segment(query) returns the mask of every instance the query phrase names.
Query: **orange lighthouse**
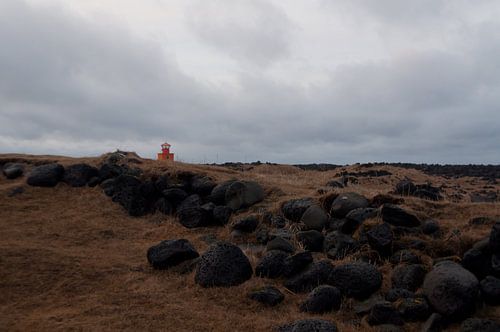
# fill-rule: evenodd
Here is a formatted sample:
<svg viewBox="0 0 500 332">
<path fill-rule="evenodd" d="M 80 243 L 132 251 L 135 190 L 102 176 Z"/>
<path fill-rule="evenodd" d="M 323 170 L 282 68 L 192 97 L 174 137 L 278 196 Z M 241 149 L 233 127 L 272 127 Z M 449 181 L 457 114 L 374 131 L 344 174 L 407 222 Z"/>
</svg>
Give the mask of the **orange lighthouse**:
<svg viewBox="0 0 500 332">
<path fill-rule="evenodd" d="M 171 145 L 167 143 L 163 143 L 161 146 L 162 150 L 162 152 L 157 154 L 157 159 L 160 160 L 169 160 L 174 161 L 174 154 L 172 153 L 170 153 L 170 149 Z"/>
</svg>

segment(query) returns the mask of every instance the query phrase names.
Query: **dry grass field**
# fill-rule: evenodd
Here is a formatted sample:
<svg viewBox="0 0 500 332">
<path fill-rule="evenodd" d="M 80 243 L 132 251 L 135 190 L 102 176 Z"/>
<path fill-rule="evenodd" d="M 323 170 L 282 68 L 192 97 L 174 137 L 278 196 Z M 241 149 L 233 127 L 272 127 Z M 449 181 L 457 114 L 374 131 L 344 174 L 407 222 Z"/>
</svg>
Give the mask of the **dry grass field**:
<svg viewBox="0 0 500 332">
<path fill-rule="evenodd" d="M 209 246 L 203 239 L 209 233 L 220 239 L 230 240 L 230 226 L 186 229 L 173 218 L 158 214 L 132 218 L 97 187 L 73 188 L 61 182 L 54 188 L 29 187 L 24 176 L 10 181 L 0 174 L 0 331 L 104 330 L 227 331 L 271 331 L 275 326 L 301 318 L 319 317 L 335 321 L 341 331 L 371 330 L 350 309 L 354 302 L 345 300 L 339 312 L 322 315 L 313 315 L 299 312 L 298 304 L 306 295 L 294 294 L 284 288 L 281 281 L 254 277 L 238 287 L 204 289 L 194 283 L 194 272 L 182 275 L 176 268 L 166 271 L 152 270 L 146 259 L 146 252 L 149 247 L 165 239 L 187 238 L 201 254 Z M 492 225 L 470 226 L 470 218 L 481 216 L 500 216 L 500 203 L 471 203 L 467 195 L 460 202 L 450 198 L 459 190 L 466 193 L 482 189 L 487 183 L 479 178 L 447 179 L 428 175 L 415 170 L 384 166 L 376 168 L 392 172 L 391 176 L 358 178 L 359 183 L 338 190 L 359 192 L 369 198 L 381 193 L 388 193 L 400 179 L 408 177 L 418 183 L 430 182 L 435 186 L 444 185 L 445 200 L 437 202 L 405 197 L 403 206 L 413 210 L 420 216 L 436 219 L 446 232 L 442 240 L 429 241 L 430 248 L 438 254 L 450 252 L 459 256 L 475 242 L 488 234 Z M 232 178 L 255 180 L 262 184 L 266 192 L 266 199 L 239 215 L 262 211 L 277 211 L 281 202 L 288 199 L 308 196 L 320 198 L 318 191 L 342 169 L 323 172 L 302 170 L 292 166 L 264 164 L 239 171 L 221 167 L 143 160 L 138 166 L 148 174 L 187 170 L 208 175 L 218 182 Z M 265 284 L 275 285 L 285 293 L 285 301 L 276 307 L 268 308 L 247 298 L 246 294 L 252 289 Z M 67 165 L 82 162 L 98 165 L 102 158 L 75 158 L 47 156 L 0 155 L 0 159 L 21 159 L 32 164 L 54 161 Z M 480 308 L 477 316 L 500 318 L 500 308 Z M 250 246 L 245 251 L 254 265 L 261 252 Z M 388 266 L 382 265 L 381 270 L 384 274 L 383 290 L 389 288 Z M 255 242 L 254 234 L 238 241 L 243 245 Z M 352 165 L 343 169 L 354 172 L 365 170 L 362 166 Z M 420 323 L 404 325 L 407 330 L 420 330 Z M 25 192 L 10 196 L 12 189 L 22 186 Z M 488 185 L 499 191 L 500 185 Z"/>
</svg>

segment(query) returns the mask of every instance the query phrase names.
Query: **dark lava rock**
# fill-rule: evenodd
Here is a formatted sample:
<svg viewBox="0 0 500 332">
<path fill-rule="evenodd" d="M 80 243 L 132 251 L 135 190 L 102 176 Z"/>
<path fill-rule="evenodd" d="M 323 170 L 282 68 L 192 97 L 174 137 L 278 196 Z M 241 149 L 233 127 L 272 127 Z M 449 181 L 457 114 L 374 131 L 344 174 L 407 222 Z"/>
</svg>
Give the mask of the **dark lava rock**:
<svg viewBox="0 0 500 332">
<path fill-rule="evenodd" d="M 420 264 L 421 260 L 419 256 L 412 251 L 403 249 L 396 252 L 391 256 L 390 261 L 391 263 L 395 265 L 403 263 L 404 264 Z"/>
<path fill-rule="evenodd" d="M 307 231 L 297 232 L 296 237 L 297 241 L 303 245 L 305 250 L 307 250 L 315 252 L 321 252 L 323 251 L 323 247 L 324 237 L 322 233 L 318 231 L 314 230 L 311 230 Z"/>
<path fill-rule="evenodd" d="M 201 196 L 205 196 L 209 195 L 212 191 L 216 184 L 214 181 L 207 177 L 203 176 L 194 176 L 191 181 L 190 186 L 192 192 Z"/>
<path fill-rule="evenodd" d="M 475 308 L 475 301 L 477 297 L 479 289 L 479 283 L 476 277 L 470 272 L 454 262 L 444 261 L 439 263 L 426 275 L 423 285 L 423 292 L 429 301 L 429 303 L 435 311 L 445 316 L 452 318 L 459 318 L 472 312 Z"/>
<path fill-rule="evenodd" d="M 500 279 L 492 276 L 488 276 L 480 282 L 480 287 L 483 298 L 486 304 L 493 305 L 500 305 Z"/>
<path fill-rule="evenodd" d="M 162 192 L 167 189 L 168 189 L 171 181 L 169 177 L 166 175 L 160 175 L 156 180 L 154 184 L 158 192 Z"/>
<path fill-rule="evenodd" d="M 179 212 L 183 210 L 184 209 L 199 207 L 201 206 L 202 202 L 201 198 L 199 195 L 195 194 L 191 195 L 190 195 L 183 200 L 179 205 L 178 203 L 177 209 Z"/>
<path fill-rule="evenodd" d="M 436 236 L 441 234 L 439 223 L 437 221 L 433 220 L 426 220 L 422 225 L 422 230 L 423 234 Z"/>
<path fill-rule="evenodd" d="M 113 179 L 109 186 L 106 181 L 101 184 L 103 187 L 106 194 L 111 194 L 113 201 L 118 203 L 132 216 L 141 216 L 150 212 L 156 200 L 150 199 L 149 194 L 147 191 L 148 186 L 145 186 L 137 177 L 123 174 Z"/>
<path fill-rule="evenodd" d="M 98 175 L 101 181 L 101 182 L 110 179 L 117 177 L 120 175 L 124 174 L 126 171 L 126 167 L 122 167 L 122 166 L 112 163 L 105 163 L 100 166 Z"/>
<path fill-rule="evenodd" d="M 366 234 L 368 242 L 371 248 L 379 252 L 382 256 L 386 256 L 390 254 L 392 247 L 393 236 L 390 225 L 386 223 L 381 224 L 377 225 L 370 229 Z"/>
<path fill-rule="evenodd" d="M 327 223 L 329 218 L 325 211 L 321 207 L 317 205 L 312 205 L 305 211 L 301 218 L 301 222 L 305 225 L 305 230 L 311 230 L 322 231 L 325 227 Z"/>
<path fill-rule="evenodd" d="M 229 221 L 232 214 L 232 209 L 226 206 L 215 206 L 212 212 L 212 217 L 214 224 L 224 226 L 222 225 L 226 225 Z"/>
<path fill-rule="evenodd" d="M 285 268 L 285 261 L 289 255 L 285 252 L 278 250 L 274 250 L 272 251 L 268 251 L 260 260 L 257 265 L 255 269 L 255 275 L 260 277 L 275 278 L 281 277 Z"/>
<path fill-rule="evenodd" d="M 172 204 L 166 199 L 167 198 L 161 197 L 156 202 L 154 206 L 155 210 L 160 212 L 166 215 L 170 214 L 173 212 L 173 208 Z"/>
<path fill-rule="evenodd" d="M 426 320 L 431 313 L 430 308 L 425 298 L 405 298 L 398 306 L 398 310 L 405 321 L 411 321 L 409 322 Z"/>
<path fill-rule="evenodd" d="M 489 246 L 492 252 L 495 253 L 500 253 L 500 222 L 496 222 L 493 226 L 491 230 L 489 241 Z"/>
<path fill-rule="evenodd" d="M 292 243 L 288 240 L 281 237 L 275 237 L 269 241 L 268 242 L 266 248 L 267 251 L 276 250 L 280 250 L 285 252 L 292 253 L 296 250 L 295 249 Z"/>
<path fill-rule="evenodd" d="M 406 211 L 400 207 L 395 205 L 390 204 L 386 204 L 381 208 L 381 213 L 383 221 L 395 226 L 416 227 L 420 226 L 420 222 L 418 218 L 414 215 Z"/>
<path fill-rule="evenodd" d="M 318 319 L 303 319 L 290 323 L 280 326 L 277 329 L 278 332 L 337 332 L 338 330 L 336 325 L 332 322 L 326 320 Z"/>
<path fill-rule="evenodd" d="M 339 232 L 335 231 L 327 234 L 324 241 L 324 250 L 327 255 L 329 259 L 342 259 L 347 255 L 357 250 L 359 246 L 357 241 L 350 236 Z"/>
<path fill-rule="evenodd" d="M 236 182 L 236 180 L 230 180 L 219 184 L 215 186 L 212 190 L 210 194 L 210 201 L 217 205 L 225 205 L 225 198 L 226 192 L 229 187 L 232 183 Z"/>
<path fill-rule="evenodd" d="M 391 324 L 396 325 L 403 325 L 404 322 L 400 314 L 393 306 L 390 302 L 384 302 L 380 302 L 375 304 L 372 308 L 367 318 L 367 322 L 371 325 Z"/>
<path fill-rule="evenodd" d="M 393 288 L 389 290 L 385 296 L 385 299 L 390 302 L 394 302 L 400 299 L 410 298 L 414 298 L 415 297 L 415 293 L 406 289 L 398 288 Z"/>
<path fill-rule="evenodd" d="M 342 294 L 348 297 L 353 297 L 359 299 L 363 299 L 368 297 L 379 289 L 382 283 L 382 274 L 378 271 L 376 267 L 368 263 L 362 262 L 349 262 L 336 266 L 333 270 L 331 281 L 333 285 L 337 287 L 341 290 Z"/>
<path fill-rule="evenodd" d="M 468 318 L 462 322 L 460 328 L 460 332 L 496 332 L 500 331 L 500 323 L 491 319 L 473 318 Z"/>
<path fill-rule="evenodd" d="M 236 230 L 246 233 L 250 233 L 256 230 L 257 227 L 259 222 L 258 217 L 254 215 L 251 215 L 236 221 L 233 225 L 231 229 Z"/>
<path fill-rule="evenodd" d="M 177 206 L 188 197 L 188 194 L 183 190 L 179 188 L 168 188 L 170 189 L 163 190 L 162 193 L 164 197 L 168 200 L 175 206 Z"/>
<path fill-rule="evenodd" d="M 344 223 L 341 227 L 341 231 L 346 234 L 353 234 L 362 224 L 366 219 L 372 218 L 377 216 L 379 210 L 372 208 L 359 208 L 351 211 L 346 215 Z"/>
<path fill-rule="evenodd" d="M 24 165 L 20 163 L 6 163 L 3 167 L 2 171 L 4 175 L 5 175 L 7 179 L 15 179 L 23 175 L 24 171 Z"/>
<path fill-rule="evenodd" d="M 101 181 L 99 177 L 97 176 L 90 178 L 87 183 L 88 186 L 91 187 L 95 187 L 101 183 Z"/>
<path fill-rule="evenodd" d="M 311 252 L 307 251 L 304 251 L 288 257 L 284 260 L 283 276 L 288 278 L 297 274 L 302 271 L 313 262 L 313 258 Z"/>
<path fill-rule="evenodd" d="M 474 248 L 472 248 L 465 252 L 461 262 L 462 266 L 471 272 L 479 279 L 483 278 L 492 272 L 491 262 L 491 258 L 492 258 L 491 254 L 483 250 L 481 250 Z"/>
<path fill-rule="evenodd" d="M 295 199 L 287 201 L 282 204 L 281 209 L 285 218 L 294 222 L 298 222 L 301 220 L 302 216 L 309 207 L 317 203 L 311 198 L 302 198 L 300 199 Z"/>
<path fill-rule="evenodd" d="M 185 239 L 181 239 L 177 240 L 166 240 L 148 249 L 147 254 L 148 262 L 156 269 L 165 269 L 179 264 L 187 260 L 190 260 L 199 257 L 198 253 L 190 242 Z"/>
<path fill-rule="evenodd" d="M 280 290 L 273 286 L 265 286 L 249 293 L 248 296 L 251 299 L 259 302 L 269 306 L 275 306 L 280 303 L 284 300 L 284 295 Z"/>
<path fill-rule="evenodd" d="M 229 243 L 220 242 L 212 246 L 201 256 L 195 277 L 195 282 L 203 287 L 223 286 L 224 287 L 235 286 L 240 284 L 251 278 L 253 272 L 251 264 L 240 248 Z"/>
<path fill-rule="evenodd" d="M 225 205 L 235 210 L 240 210 L 238 209 L 249 207 L 263 200 L 265 195 L 262 186 L 256 182 L 250 181 L 237 181 L 230 184 L 227 188 L 225 195 Z"/>
<path fill-rule="evenodd" d="M 63 178 L 64 182 L 73 187 L 81 187 L 86 185 L 92 177 L 97 177 L 99 173 L 98 169 L 92 166 L 83 163 L 81 164 L 76 164 L 66 167 Z"/>
<path fill-rule="evenodd" d="M 339 310 L 341 303 L 341 294 L 339 290 L 335 287 L 327 285 L 322 285 L 315 288 L 300 305 L 300 311 L 304 312 L 315 313 L 319 314 L 329 312 L 333 310 Z"/>
<path fill-rule="evenodd" d="M 64 174 L 64 167 L 59 164 L 54 163 L 50 164 L 47 164 L 35 167 L 32 170 L 28 176 L 27 180 L 27 184 L 32 186 L 45 187 L 55 187 L 62 178 Z"/>
<path fill-rule="evenodd" d="M 330 284 L 331 276 L 334 268 L 330 262 L 326 260 L 323 260 L 310 264 L 307 269 L 289 279 L 285 283 L 285 287 L 296 293 L 305 292 L 310 291 L 316 287 L 322 284 Z"/>
<path fill-rule="evenodd" d="M 180 204 L 177 213 L 178 218 L 179 216 L 179 221 L 183 226 L 188 228 L 203 227 L 207 226 L 210 222 L 211 212 L 204 208 L 200 205 L 201 201 L 199 196 L 195 194 L 188 197 Z"/>
<path fill-rule="evenodd" d="M 394 268 L 392 274 L 392 288 L 398 288 L 407 289 L 411 291 L 414 291 L 420 287 L 423 281 L 426 274 L 426 271 L 423 265 L 415 264 L 410 265 L 400 265 Z"/>
<path fill-rule="evenodd" d="M 355 209 L 368 207 L 369 203 L 367 199 L 363 196 L 359 194 L 351 192 L 352 193 L 344 193 L 340 195 L 334 200 L 330 209 L 330 212 L 333 217 L 343 218 L 351 211 Z"/>
</svg>

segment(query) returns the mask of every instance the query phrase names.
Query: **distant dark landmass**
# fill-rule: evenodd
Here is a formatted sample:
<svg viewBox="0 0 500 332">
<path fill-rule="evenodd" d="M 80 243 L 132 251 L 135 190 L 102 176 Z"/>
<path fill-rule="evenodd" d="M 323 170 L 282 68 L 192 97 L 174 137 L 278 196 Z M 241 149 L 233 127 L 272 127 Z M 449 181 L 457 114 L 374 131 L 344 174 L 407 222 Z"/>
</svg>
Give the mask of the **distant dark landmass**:
<svg viewBox="0 0 500 332">
<path fill-rule="evenodd" d="M 386 163 L 379 162 L 375 163 L 370 163 L 356 164 L 366 168 L 381 166 L 391 166 L 409 169 L 414 169 L 419 170 L 427 174 L 441 176 L 449 178 L 460 177 L 479 177 L 487 179 L 500 179 L 500 165 L 487 165 L 471 164 L 467 165 L 445 164 L 425 164 L 403 163 Z M 337 169 L 348 165 L 343 165 L 323 163 L 314 163 L 310 164 L 295 164 L 294 166 L 304 170 L 328 171 Z M 250 169 L 254 166 L 258 166 L 263 164 L 272 165 L 276 165 L 276 163 L 264 162 L 265 163 L 258 161 L 249 163 L 235 162 L 228 162 L 221 164 L 211 164 L 234 169 L 241 170 Z M 384 174 L 377 170 L 379 176 L 383 176 Z M 363 174 L 358 174 L 358 176 L 363 176 Z M 374 174 L 370 174 L 370 176 L 374 176 Z"/>
</svg>

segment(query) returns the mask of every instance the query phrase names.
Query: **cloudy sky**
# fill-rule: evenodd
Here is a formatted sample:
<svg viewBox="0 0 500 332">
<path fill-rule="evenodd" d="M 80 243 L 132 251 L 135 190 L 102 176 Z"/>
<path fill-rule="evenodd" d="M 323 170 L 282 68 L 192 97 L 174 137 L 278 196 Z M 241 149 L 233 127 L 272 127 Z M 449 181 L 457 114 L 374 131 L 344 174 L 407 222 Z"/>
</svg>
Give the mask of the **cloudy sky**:
<svg viewBox="0 0 500 332">
<path fill-rule="evenodd" d="M 336 0 L 251 0 L 53 0 L 0 0 L 0 153 L 13 152 L 44 154 L 97 155 L 117 148 L 136 151 L 142 156 L 153 158 L 163 140 L 171 143 L 179 159 L 189 162 L 268 161 L 285 163 L 390 161 L 456 163 L 500 163 L 500 2 L 496 0 Z"/>
</svg>

